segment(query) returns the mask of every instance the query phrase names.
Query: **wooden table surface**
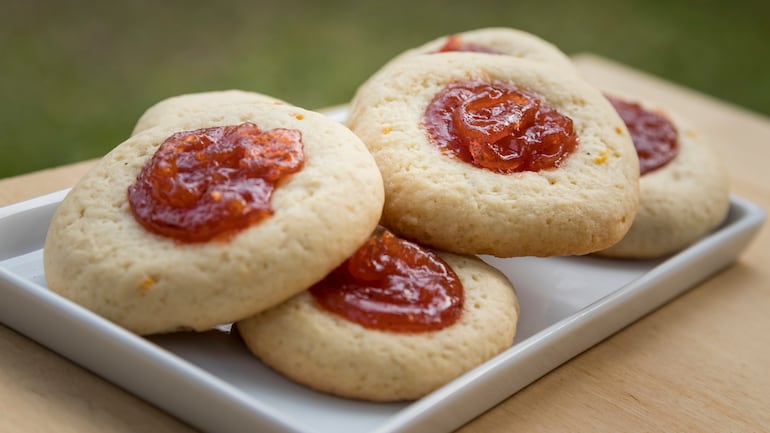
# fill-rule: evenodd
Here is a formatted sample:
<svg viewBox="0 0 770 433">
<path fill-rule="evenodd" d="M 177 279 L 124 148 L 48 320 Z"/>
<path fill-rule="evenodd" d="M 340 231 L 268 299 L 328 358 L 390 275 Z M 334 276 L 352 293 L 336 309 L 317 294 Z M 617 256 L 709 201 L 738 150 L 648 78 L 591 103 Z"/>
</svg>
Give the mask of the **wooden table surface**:
<svg viewBox="0 0 770 433">
<path fill-rule="evenodd" d="M 770 235 L 766 225 L 736 264 L 551 372 L 461 428 L 463 433 L 517 431 L 530 433 L 579 431 L 608 432 L 686 431 L 743 432 L 770 431 Z M 191 427 L 0 324 L 0 431 L 8 433 L 26 432 L 130 432 L 178 433 L 195 431 Z M 718 146 L 730 171 L 733 192 L 756 203 L 766 210 L 770 209 L 770 119 L 594 56 L 582 55 L 574 58 L 585 78 L 606 90 L 642 95 L 684 115 L 703 137 Z M 85 162 L 0 180 L 0 206 L 71 186 L 94 162 Z"/>
</svg>

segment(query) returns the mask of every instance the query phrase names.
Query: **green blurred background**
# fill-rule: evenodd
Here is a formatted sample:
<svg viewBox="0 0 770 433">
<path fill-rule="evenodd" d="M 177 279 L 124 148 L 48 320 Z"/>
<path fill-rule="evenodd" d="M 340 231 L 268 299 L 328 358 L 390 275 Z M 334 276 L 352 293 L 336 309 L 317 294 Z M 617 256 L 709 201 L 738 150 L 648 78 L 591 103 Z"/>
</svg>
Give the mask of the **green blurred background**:
<svg viewBox="0 0 770 433">
<path fill-rule="evenodd" d="M 100 156 L 125 139 L 143 110 L 161 99 L 181 93 L 236 88 L 262 92 L 311 109 L 347 102 L 361 82 L 394 54 L 442 35 L 483 27 L 506 26 L 530 31 L 556 44 L 567 53 L 593 52 L 766 115 L 770 114 L 770 0 L 703 1 L 665 0 L 612 1 L 608 0 L 474 1 L 295 1 L 266 2 L 254 1 L 62 1 L 28 1 L 0 1 L 0 178 Z"/>
</svg>

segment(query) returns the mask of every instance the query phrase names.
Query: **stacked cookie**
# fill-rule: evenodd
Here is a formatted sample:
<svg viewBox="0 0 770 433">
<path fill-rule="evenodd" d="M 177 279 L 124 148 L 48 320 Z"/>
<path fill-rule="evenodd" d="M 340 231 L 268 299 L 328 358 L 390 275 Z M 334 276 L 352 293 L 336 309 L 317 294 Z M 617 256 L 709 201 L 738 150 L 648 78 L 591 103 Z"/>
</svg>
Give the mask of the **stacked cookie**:
<svg viewBox="0 0 770 433">
<path fill-rule="evenodd" d="M 442 41 L 429 43 L 426 49 L 413 50 L 389 63 L 358 91 L 352 103 L 349 127 L 364 141 L 377 162 L 385 181 L 384 225 L 409 238 L 450 251 L 471 254 L 489 254 L 502 257 L 588 254 L 611 246 L 624 236 L 634 219 L 637 210 L 639 169 L 634 147 L 623 122 L 601 92 L 581 79 L 558 51 L 543 41 L 535 49 L 532 35 L 522 36 L 521 32 L 496 29 L 454 36 L 454 45 L 489 48 L 497 53 L 441 51 Z M 518 42 L 528 48 L 518 55 L 509 55 Z M 515 165 L 526 159 L 539 158 L 535 165 Z M 557 149 L 553 142 L 571 142 L 569 148 Z M 562 121 L 564 136 L 554 133 Z M 461 148 L 456 153 L 446 147 Z"/>
<path fill-rule="evenodd" d="M 689 246 L 719 226 L 725 220 L 729 207 L 729 181 L 727 172 L 716 149 L 693 130 L 682 117 L 664 108 L 631 96 L 607 95 L 626 123 L 634 142 L 640 162 L 640 206 L 633 225 L 621 241 L 597 254 L 609 257 L 640 259 L 657 258 L 675 253 Z"/>
<path fill-rule="evenodd" d="M 646 200 L 643 176 L 639 216 L 640 164 L 628 122 L 602 93 L 579 77 L 568 58 L 552 45 L 532 35 L 512 29 L 485 29 L 437 39 L 394 58 L 361 85 L 351 104 L 347 126 L 268 96 L 244 91 L 209 92 L 169 98 L 148 109 L 138 121 L 132 136 L 115 148 L 71 190 L 53 217 L 43 253 L 48 288 L 139 334 L 208 329 L 232 322 L 250 351 L 275 370 L 314 389 L 346 397 L 382 401 L 419 398 L 512 346 L 520 310 L 512 283 L 476 256 L 484 253 L 502 257 L 599 254 L 640 257 L 653 254 L 632 242 L 635 237 L 651 239 L 642 221 Z M 679 160 L 712 161 L 712 157 L 693 157 L 701 148 L 683 142 L 672 159 L 656 170 L 680 181 L 695 171 Z M 710 229 L 723 214 L 721 200 L 701 228 L 663 251 L 681 248 Z"/>
<path fill-rule="evenodd" d="M 510 282 L 499 272 L 476 257 L 441 252 L 437 254 L 427 251 L 428 261 L 442 264 L 441 276 L 450 271 L 459 285 L 459 296 L 450 296 L 432 285 L 420 288 L 432 276 L 424 262 L 417 268 L 410 283 L 402 284 L 405 275 L 398 272 L 387 283 L 333 278 L 320 284 L 282 304 L 237 324 L 237 329 L 248 346 L 263 362 L 290 378 L 311 388 L 345 397 L 375 401 L 407 400 L 420 398 L 507 349 L 512 345 L 519 313 L 518 301 Z M 343 293 L 335 300 L 328 293 L 328 289 Z M 383 243 L 382 237 L 374 237 L 372 242 Z M 333 308 L 338 301 L 343 309 Z M 395 266 L 403 269 L 404 261 Z M 407 248 L 422 248 L 412 244 Z"/>
<path fill-rule="evenodd" d="M 337 266 L 365 241 L 378 223 L 383 201 L 382 179 L 374 161 L 358 137 L 343 126 L 322 115 L 253 94 L 226 92 L 175 98 L 150 109 L 137 126 L 137 133 L 108 153 L 66 196 L 51 221 L 44 249 L 45 276 L 50 289 L 139 334 L 208 329 L 248 317 L 284 301 L 311 286 Z M 295 171 L 281 178 L 270 195 L 265 188 L 267 170 L 289 165 L 296 162 Z M 224 128 L 255 125 L 241 137 L 233 130 L 231 142 L 218 143 L 211 136 L 224 133 Z M 272 138 L 268 133 L 289 131 L 297 137 L 293 153 L 279 153 L 287 137 Z M 218 234 L 213 222 L 202 220 L 209 211 L 233 221 Z M 239 223 L 237 217 L 258 217 L 261 207 L 269 215 L 257 222 Z M 212 232 L 211 239 L 187 239 L 184 235 L 204 230 Z M 201 143 L 209 139 L 215 142 L 206 149 L 182 149 L 181 145 Z M 239 143 L 253 137 L 260 142 L 237 151 Z M 235 175 L 250 167 L 257 174 L 240 180 Z M 279 148 L 257 154 L 269 145 Z M 212 167 L 219 170 L 208 174 L 202 170 Z M 193 165 L 197 162 L 210 163 L 210 167 Z M 139 186 L 151 185 L 145 194 Z M 175 207 L 186 212 L 174 215 Z M 255 134 L 257 128 L 266 134 Z"/>
</svg>

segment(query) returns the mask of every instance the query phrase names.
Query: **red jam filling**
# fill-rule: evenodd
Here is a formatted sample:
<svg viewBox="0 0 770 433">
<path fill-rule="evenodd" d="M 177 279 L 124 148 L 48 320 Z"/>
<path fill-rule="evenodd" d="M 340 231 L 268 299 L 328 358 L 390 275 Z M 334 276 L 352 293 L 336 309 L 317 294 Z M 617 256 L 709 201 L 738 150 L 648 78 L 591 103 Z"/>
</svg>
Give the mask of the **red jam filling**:
<svg viewBox="0 0 770 433">
<path fill-rule="evenodd" d="M 374 235 L 346 261 L 309 290 L 317 304 L 329 311 L 367 328 L 393 332 L 412 333 L 435 331 L 451 325 L 457 321 L 462 313 L 464 296 L 462 284 L 450 266 L 434 253 L 415 244 L 404 240 L 385 231 L 378 235 Z"/>
<path fill-rule="evenodd" d="M 615 97 L 606 96 L 620 116 L 624 122 L 631 136 L 639 158 L 640 168 L 640 174 L 644 174 L 662 167 L 673 159 L 678 154 L 678 133 L 672 122 L 661 113 L 647 110 L 637 103 L 625 101 Z"/>
<path fill-rule="evenodd" d="M 187 243 L 229 239 L 240 231 L 272 215 L 270 198 L 278 182 L 301 169 L 305 161 L 300 131 L 289 129 L 260 130 L 255 124 L 249 122 L 238 125 L 207 128 L 176 133 L 167 139 L 143 168 L 132 185 L 127 189 L 131 209 L 138 222 L 151 232 Z"/>
<path fill-rule="evenodd" d="M 550 106 L 539 96 L 506 83 L 490 83 L 478 80 L 449 83 L 432 101 L 425 111 L 424 126 L 432 142 L 445 153 L 470 164 L 499 173 L 506 174 L 517 172 L 546 170 L 558 167 L 577 147 L 578 139 L 571 119 Z"/>
<path fill-rule="evenodd" d="M 467 43 L 462 41 L 458 35 L 450 35 L 447 39 L 443 46 L 436 53 L 449 52 L 473 52 L 493 54 L 500 54 L 500 53 L 489 48 L 477 44 Z"/>
</svg>

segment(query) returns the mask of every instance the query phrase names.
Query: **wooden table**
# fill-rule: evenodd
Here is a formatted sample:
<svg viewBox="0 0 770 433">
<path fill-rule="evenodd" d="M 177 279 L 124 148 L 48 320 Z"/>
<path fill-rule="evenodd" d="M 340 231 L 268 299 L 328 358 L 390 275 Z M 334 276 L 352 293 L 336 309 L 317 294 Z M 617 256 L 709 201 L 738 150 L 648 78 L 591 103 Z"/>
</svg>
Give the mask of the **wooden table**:
<svg viewBox="0 0 770 433">
<path fill-rule="evenodd" d="M 661 431 L 770 431 L 770 235 L 766 226 L 735 265 L 580 355 L 463 427 L 461 432 L 559 432 L 563 431 L 624 432 Z M 10 433 L 25 432 L 191 432 L 192 428 L 0 324 L 0 431 Z M 642 95 L 685 115 L 704 137 L 718 145 L 731 172 L 732 191 L 770 210 L 770 120 L 760 116 L 593 56 L 584 55 L 575 57 L 580 71 L 591 81 L 606 90 Z M 0 206 L 70 186 L 94 163 L 87 162 L 0 180 Z"/>
</svg>

